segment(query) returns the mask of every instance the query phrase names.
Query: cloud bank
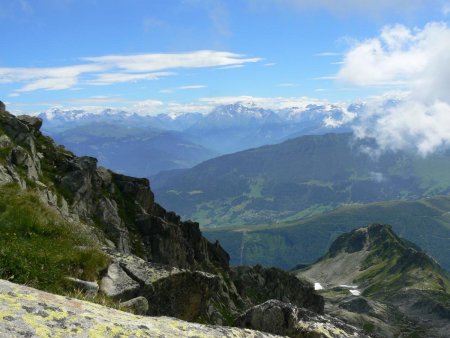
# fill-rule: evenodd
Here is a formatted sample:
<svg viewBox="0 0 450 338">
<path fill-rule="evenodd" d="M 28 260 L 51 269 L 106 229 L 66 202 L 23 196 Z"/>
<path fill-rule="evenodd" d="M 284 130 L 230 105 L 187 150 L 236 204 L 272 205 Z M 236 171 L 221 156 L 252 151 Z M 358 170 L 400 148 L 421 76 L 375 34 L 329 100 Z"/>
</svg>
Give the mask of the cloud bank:
<svg viewBox="0 0 450 338">
<path fill-rule="evenodd" d="M 337 75 L 339 81 L 358 86 L 389 85 L 396 85 L 403 90 L 403 98 L 389 105 L 381 104 L 376 100 L 368 103 L 366 113 L 361 116 L 359 124 L 354 129 L 359 137 L 375 137 L 381 150 L 414 149 L 424 156 L 450 144 L 450 74 L 450 30 L 446 23 L 429 23 L 424 27 L 411 29 L 401 25 L 385 27 L 378 37 L 357 43 L 345 54 L 342 65 Z"/>
<path fill-rule="evenodd" d="M 162 77 L 176 75 L 175 70 L 184 69 L 239 66 L 260 61 L 260 58 L 250 58 L 235 53 L 207 50 L 184 53 L 170 53 L 126 55 L 111 55 L 81 58 L 82 64 L 60 67 L 26 68 L 0 68 L 0 83 L 18 83 L 23 85 L 16 92 L 28 92 L 38 90 L 58 90 L 69 89 L 81 84 L 94 85 L 109 85 L 117 83 L 132 82 L 144 80 L 156 80 Z"/>
</svg>

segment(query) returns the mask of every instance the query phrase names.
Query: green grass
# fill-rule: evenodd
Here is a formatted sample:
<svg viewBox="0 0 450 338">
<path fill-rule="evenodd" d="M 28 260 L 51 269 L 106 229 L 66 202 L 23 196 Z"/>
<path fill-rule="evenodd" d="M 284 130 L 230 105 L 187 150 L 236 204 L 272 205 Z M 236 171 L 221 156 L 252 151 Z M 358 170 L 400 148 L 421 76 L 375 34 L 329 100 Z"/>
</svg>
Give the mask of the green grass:
<svg viewBox="0 0 450 338">
<path fill-rule="evenodd" d="M 70 276 L 87 280 L 96 280 L 102 270 L 106 268 L 109 260 L 95 245 L 82 230 L 74 224 L 69 224 L 53 211 L 43 205 L 34 192 L 21 192 L 14 186 L 5 186 L 0 188 L 0 278 L 27 285 L 51 292 L 63 293 L 67 286 L 64 276 Z"/>
</svg>

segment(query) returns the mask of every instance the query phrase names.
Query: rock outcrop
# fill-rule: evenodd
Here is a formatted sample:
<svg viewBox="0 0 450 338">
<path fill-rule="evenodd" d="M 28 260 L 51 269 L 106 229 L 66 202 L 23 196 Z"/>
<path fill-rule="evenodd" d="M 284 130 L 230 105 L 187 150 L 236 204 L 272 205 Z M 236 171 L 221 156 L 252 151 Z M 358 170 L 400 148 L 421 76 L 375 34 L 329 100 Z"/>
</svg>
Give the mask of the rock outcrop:
<svg viewBox="0 0 450 338">
<path fill-rule="evenodd" d="M 246 266 L 236 267 L 231 269 L 231 278 L 237 289 L 241 297 L 249 304 L 258 304 L 270 299 L 276 299 L 285 302 L 289 302 L 299 307 L 306 308 L 318 313 L 323 313 L 324 309 L 324 299 L 316 293 L 312 285 L 306 281 L 302 281 L 294 276 L 276 268 L 264 268 L 260 266 L 250 267 Z"/>
<path fill-rule="evenodd" d="M 155 316 L 165 315 L 191 321 L 200 321 L 219 324 L 226 324 L 230 322 L 229 316 L 236 316 L 243 307 L 243 303 L 233 284 L 226 281 L 221 274 L 214 274 L 197 270 L 187 270 L 146 261 L 135 256 L 110 252 L 112 262 L 106 274 L 102 279 L 100 289 L 105 295 L 122 302 L 127 302 L 139 296 L 147 300 L 148 307 L 144 315 Z"/>
<path fill-rule="evenodd" d="M 337 319 L 326 315 L 320 315 L 314 312 L 301 308 L 299 308 L 294 305 L 274 300 L 270 300 L 248 310 L 236 320 L 236 325 L 240 327 L 253 329 L 275 334 L 292 337 L 361 337 L 370 337 L 360 330 Z"/>
<path fill-rule="evenodd" d="M 25 337 L 29 338 L 48 337 L 209 337 L 276 337 L 269 334 L 250 330 L 230 327 L 210 326 L 187 322 L 167 317 L 143 317 L 124 312 L 87 302 L 51 294 L 27 287 L 0 280 L 0 337 Z"/>
</svg>

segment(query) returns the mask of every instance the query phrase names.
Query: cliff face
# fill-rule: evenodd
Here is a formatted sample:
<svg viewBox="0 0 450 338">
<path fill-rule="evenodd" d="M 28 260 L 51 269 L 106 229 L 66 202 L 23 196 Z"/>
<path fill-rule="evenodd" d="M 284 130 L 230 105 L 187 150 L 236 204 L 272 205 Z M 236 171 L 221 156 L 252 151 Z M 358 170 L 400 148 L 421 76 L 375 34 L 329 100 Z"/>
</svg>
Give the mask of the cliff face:
<svg viewBox="0 0 450 338">
<path fill-rule="evenodd" d="M 15 117 L 6 112 L 3 107 L 0 112 L 0 127 L 3 131 L 0 140 L 6 159 L 0 166 L 0 183 L 17 182 L 22 188 L 35 187 L 45 203 L 59 211 L 66 218 L 97 226 L 100 230 L 97 234 L 104 235 L 111 246 L 123 253 L 132 253 L 146 260 L 186 268 L 203 268 L 210 269 L 214 266 L 227 270 L 229 257 L 219 244 L 209 243 L 201 234 L 198 223 L 181 221 L 179 216 L 172 212 L 168 212 L 155 202 L 147 179 L 135 178 L 114 173 L 97 165 L 97 160 L 90 157 L 77 157 L 39 132 L 42 123 L 41 119 L 25 116 Z"/>
</svg>

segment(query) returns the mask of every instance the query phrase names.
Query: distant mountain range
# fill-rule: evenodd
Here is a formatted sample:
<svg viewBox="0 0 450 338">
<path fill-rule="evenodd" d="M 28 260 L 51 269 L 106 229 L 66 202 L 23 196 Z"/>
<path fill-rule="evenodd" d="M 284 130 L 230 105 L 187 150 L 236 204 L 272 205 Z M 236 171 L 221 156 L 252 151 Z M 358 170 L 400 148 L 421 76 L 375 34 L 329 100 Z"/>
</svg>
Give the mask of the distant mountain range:
<svg viewBox="0 0 450 338">
<path fill-rule="evenodd" d="M 350 130 L 350 122 L 355 118 L 359 105 L 308 104 L 303 107 L 294 107 L 275 110 L 265 109 L 251 103 L 236 103 L 228 105 L 221 105 L 212 110 L 209 114 L 191 113 L 173 115 L 161 114 L 154 116 L 145 116 L 126 111 L 108 109 L 100 111 L 70 110 L 53 109 L 38 115 L 45 121 L 43 131 L 79 155 L 90 155 L 98 158 L 101 165 L 110 167 L 117 171 L 138 176 L 150 176 L 165 170 L 187 168 L 218 155 L 234 152 L 267 144 L 274 144 L 295 136 L 307 134 L 320 134 L 325 132 Z"/>
<path fill-rule="evenodd" d="M 153 186 L 162 205 L 178 210 L 184 217 L 194 219 L 205 227 L 232 225 L 238 226 L 265 223 L 272 223 L 298 219 L 327 211 L 344 204 L 365 203 L 389 200 L 408 200 L 450 192 L 450 152 L 436 153 L 425 158 L 409 152 L 385 152 L 376 158 L 367 153 L 367 149 L 375 145 L 371 139 L 357 140 L 349 133 L 319 135 L 304 136 L 273 145 L 260 147 L 215 158 L 202 163 L 190 169 L 162 173 L 153 177 Z"/>
</svg>

